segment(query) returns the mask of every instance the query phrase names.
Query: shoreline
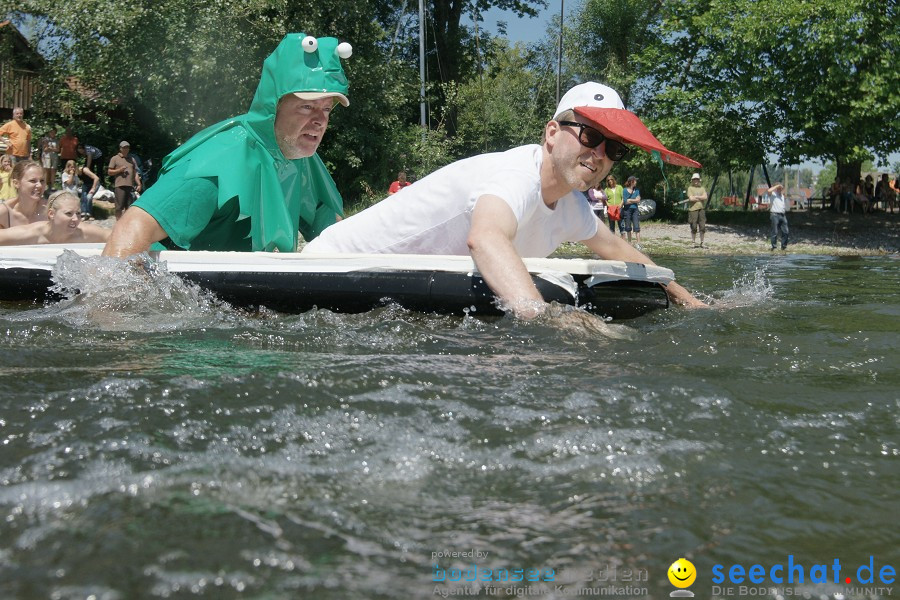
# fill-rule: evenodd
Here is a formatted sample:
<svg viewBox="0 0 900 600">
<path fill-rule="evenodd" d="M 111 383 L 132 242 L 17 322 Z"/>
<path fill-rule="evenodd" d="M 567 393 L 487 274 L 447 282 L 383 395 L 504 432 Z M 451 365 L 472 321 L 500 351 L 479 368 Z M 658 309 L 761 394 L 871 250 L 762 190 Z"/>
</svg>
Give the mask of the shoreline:
<svg viewBox="0 0 900 600">
<path fill-rule="evenodd" d="M 900 212 L 892 213 L 879 212 L 863 216 L 859 214 L 842 215 L 829 211 L 793 211 L 788 217 L 790 231 L 789 244 L 785 253 L 845 256 L 880 256 L 900 253 Z M 758 222 L 735 224 L 707 224 L 703 249 L 692 245 L 689 224 L 665 222 L 652 219 L 641 223 L 641 246 L 643 251 L 651 256 L 720 254 L 725 255 L 770 255 L 770 223 L 768 212 L 758 212 Z M 556 252 L 565 251 L 566 245 Z"/>
<path fill-rule="evenodd" d="M 882 211 L 863 216 L 859 214 L 842 215 L 829 211 L 804 211 L 789 212 L 788 218 L 790 231 L 789 245 L 785 253 L 844 256 L 882 256 L 900 253 L 900 212 L 888 213 Z M 665 222 L 653 219 L 641 223 L 641 249 L 650 256 L 697 255 L 711 254 L 730 255 L 762 255 L 771 254 L 769 239 L 770 225 L 768 212 L 735 213 L 742 220 L 752 220 L 752 223 L 708 224 L 703 249 L 692 245 L 688 223 Z M 568 243 L 561 246 L 552 256 L 589 255 L 589 250 L 581 244 Z M 111 228 L 115 223 L 115 217 L 90 221 L 97 225 Z M 713 213 L 712 220 L 723 220 L 729 217 L 728 213 Z"/>
</svg>

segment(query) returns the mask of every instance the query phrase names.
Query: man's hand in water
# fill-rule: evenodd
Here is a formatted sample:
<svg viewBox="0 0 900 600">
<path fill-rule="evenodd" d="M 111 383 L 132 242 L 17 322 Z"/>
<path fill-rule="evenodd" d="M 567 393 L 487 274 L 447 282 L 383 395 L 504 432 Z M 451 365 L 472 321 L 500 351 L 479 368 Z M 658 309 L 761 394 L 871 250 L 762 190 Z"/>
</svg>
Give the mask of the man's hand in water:
<svg viewBox="0 0 900 600">
<path fill-rule="evenodd" d="M 709 308 L 709 305 L 700 300 L 695 297 L 683 287 L 672 280 L 666 287 L 666 292 L 672 302 L 680 306 L 688 308 Z"/>
<path fill-rule="evenodd" d="M 612 326 L 601 317 L 570 305 L 532 301 L 518 302 L 515 307 L 503 307 L 516 317 L 522 320 L 546 324 L 567 332 L 578 334 L 599 335 L 612 338 L 621 338 L 626 337 L 618 326 Z"/>
</svg>

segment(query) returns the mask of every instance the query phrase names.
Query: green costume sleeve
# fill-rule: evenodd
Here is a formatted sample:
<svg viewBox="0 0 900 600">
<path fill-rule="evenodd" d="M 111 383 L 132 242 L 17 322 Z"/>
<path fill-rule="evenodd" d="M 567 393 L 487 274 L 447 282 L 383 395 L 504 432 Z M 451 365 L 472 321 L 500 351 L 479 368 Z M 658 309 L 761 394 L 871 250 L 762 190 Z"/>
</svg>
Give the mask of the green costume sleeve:
<svg viewBox="0 0 900 600">
<path fill-rule="evenodd" d="M 195 239 L 205 231 L 210 232 L 210 224 L 218 208 L 218 191 L 216 183 L 208 178 L 185 178 L 179 171 L 184 171 L 184 166 L 173 172 L 171 177 L 161 179 L 137 200 L 134 205 L 147 212 L 158 222 L 174 245 L 185 250 L 192 249 Z M 227 248 L 250 250 L 249 240 L 243 240 L 243 246 Z"/>
<path fill-rule="evenodd" d="M 265 62 L 260 82 L 248 113 L 219 123 L 200 132 L 165 158 L 159 184 L 169 175 L 192 179 L 201 178 L 215 183 L 218 191 L 217 208 L 221 209 L 235 197 L 239 204 L 239 220 L 249 219 L 251 247 L 253 251 L 296 251 L 298 229 L 303 230 L 306 239 L 312 239 L 343 213 L 341 196 L 325 166 L 317 154 L 307 158 L 289 160 L 284 157 L 275 140 L 274 124 L 278 101 L 285 95 L 296 92 L 322 92 L 346 94 L 349 86 L 337 53 L 337 39 L 320 37 L 316 51 L 305 51 L 301 42 L 310 39 L 300 32 L 287 35 Z"/>
</svg>

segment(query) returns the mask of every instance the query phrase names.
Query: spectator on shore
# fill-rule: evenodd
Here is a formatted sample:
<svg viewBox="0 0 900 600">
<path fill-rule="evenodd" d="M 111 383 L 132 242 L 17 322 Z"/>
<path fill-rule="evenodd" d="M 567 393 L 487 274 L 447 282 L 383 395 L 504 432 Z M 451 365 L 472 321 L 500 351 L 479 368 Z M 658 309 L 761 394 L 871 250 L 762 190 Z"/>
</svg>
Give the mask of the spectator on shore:
<svg viewBox="0 0 900 600">
<path fill-rule="evenodd" d="M 396 180 L 390 184 L 388 194 L 392 195 L 396 193 L 401 189 L 412 184 L 407 181 L 407 175 L 405 171 L 400 171 L 397 176 L 397 180 Z"/>
<path fill-rule="evenodd" d="M 624 229 L 627 235 L 627 240 L 630 244 L 632 240 L 632 230 L 634 230 L 636 246 L 640 250 L 640 219 L 639 206 L 641 199 L 640 190 L 636 188 L 637 178 L 632 175 L 626 181 L 623 193 L 623 215 Z"/>
<path fill-rule="evenodd" d="M 12 169 L 13 168 L 11 156 L 3 153 L 0 157 L 0 203 L 17 197 L 17 193 L 11 179 Z"/>
<path fill-rule="evenodd" d="M 849 178 L 841 182 L 841 194 L 840 213 L 845 214 L 851 212 L 854 202 L 855 195 L 854 190 L 855 189 Z"/>
<path fill-rule="evenodd" d="M 895 197 L 889 181 L 889 175 L 884 172 L 875 186 L 875 191 L 874 204 L 881 202 L 886 211 L 890 205 L 892 213 Z"/>
<path fill-rule="evenodd" d="M 708 195 L 701 183 L 701 178 L 699 173 L 695 173 L 692 177 L 690 185 L 687 190 L 687 199 L 680 202 L 687 204 L 688 208 L 688 221 L 691 233 L 692 243 L 696 248 L 696 237 L 698 230 L 700 234 L 700 242 L 699 247 L 703 248 L 706 225 L 706 216 L 705 211 L 708 201 Z"/>
<path fill-rule="evenodd" d="M 616 178 L 610 174 L 606 179 L 605 194 L 607 198 L 607 208 L 608 226 L 611 232 L 615 233 L 617 223 L 620 237 L 625 239 L 624 226 L 622 220 L 623 197 L 624 191 L 623 187 L 617 183 Z"/>
<path fill-rule="evenodd" d="M 871 201 L 869 196 L 866 191 L 866 183 L 864 179 L 860 178 L 857 183 L 854 190 L 853 202 L 857 205 L 859 205 L 863 214 L 864 215 L 870 211 L 870 207 Z M 851 205 L 850 212 L 853 212 Z"/>
<path fill-rule="evenodd" d="M 835 179 L 825 193 L 825 197 L 829 202 L 830 208 L 839 212 L 842 212 L 840 205 L 841 201 L 841 185 L 839 177 L 835 177 Z"/>
<path fill-rule="evenodd" d="M 894 204 L 900 201 L 900 177 L 896 176 L 892 180 L 891 178 L 889 185 L 891 189 L 891 197 L 893 198 L 893 202 L 891 204 L 891 212 L 893 215 L 893 208 Z"/>
<path fill-rule="evenodd" d="M 100 183 L 99 176 L 86 167 L 79 167 L 77 171 L 81 184 L 80 196 L 81 206 L 81 215 L 84 220 L 93 220 L 93 198 L 99 187 Z"/>
<path fill-rule="evenodd" d="M 11 174 L 12 181 L 17 193 L 16 197 L 0 205 L 0 230 L 41 221 L 46 221 L 46 204 L 43 196 L 45 185 L 43 170 L 39 163 L 29 160 L 24 160 L 16 163 Z"/>
<path fill-rule="evenodd" d="M 132 149 L 128 156 L 134 160 L 136 167 L 136 171 L 140 178 L 142 191 L 146 190 L 148 186 L 147 171 L 147 166 L 141 156 Z M 140 194 L 136 194 L 136 198 L 139 197 Z"/>
<path fill-rule="evenodd" d="M 865 193 L 869 200 L 870 206 L 870 212 L 874 210 L 875 198 L 875 188 L 874 179 L 872 174 L 867 174 L 864 180 L 864 187 Z"/>
<path fill-rule="evenodd" d="M 77 173 L 76 165 L 74 160 L 70 160 L 65 163 L 64 169 L 61 174 L 61 178 L 62 190 L 78 195 L 80 192 L 81 183 Z"/>
<path fill-rule="evenodd" d="M 607 222 L 607 197 L 603 189 L 605 184 L 602 181 L 597 183 L 598 184 L 588 190 L 588 199 L 591 206 L 592 210 L 597 217 L 606 224 Z"/>
<path fill-rule="evenodd" d="M 97 175 L 100 179 L 100 184 L 105 186 L 105 181 L 103 165 L 103 152 L 95 146 L 78 143 L 77 148 L 78 154 L 85 157 L 85 166 Z"/>
<path fill-rule="evenodd" d="M 348 106 L 348 82 L 339 59 L 351 56 L 352 47 L 331 37 L 315 38 L 298 33 L 287 34 L 272 54 L 265 60 L 260 81 L 248 112 L 205 129 L 166 157 L 157 181 L 117 223 L 103 255 L 122 257 L 146 251 L 156 241 L 172 249 L 296 252 L 299 232 L 308 240 L 317 236 L 324 228 L 335 223 L 343 211 L 342 198 L 317 151 L 328 126 L 331 113 L 337 103 Z"/>
<path fill-rule="evenodd" d="M 110 229 L 83 223 L 79 212 L 80 202 L 78 196 L 66 190 L 59 190 L 49 197 L 46 208 L 47 216 L 46 220 L 0 230 L 0 245 L 51 244 L 101 242 L 106 242 L 110 234 Z"/>
<path fill-rule="evenodd" d="M 766 198 L 769 204 L 771 227 L 771 250 L 775 251 L 779 234 L 781 235 L 781 250 L 785 251 L 789 240 L 789 228 L 786 213 L 790 211 L 790 204 L 783 194 L 784 188 L 782 182 L 777 182 L 775 185 L 768 189 Z"/>
<path fill-rule="evenodd" d="M 121 141 L 119 145 L 119 152 L 111 159 L 107 170 L 107 174 L 114 177 L 115 215 L 117 219 L 121 219 L 122 215 L 131 205 L 134 199 L 134 193 L 141 193 L 142 183 L 135 160 L 130 155 L 130 144 L 126 141 Z"/>
<path fill-rule="evenodd" d="M 10 140 L 6 151 L 11 157 L 13 165 L 20 161 L 31 160 L 32 127 L 24 121 L 24 109 L 16 106 L 13 110 L 13 119 L 0 127 L 0 137 L 6 137 Z"/>
<path fill-rule="evenodd" d="M 45 185 L 48 190 L 53 190 L 56 182 L 56 174 L 59 162 L 59 143 L 56 127 L 51 127 L 49 131 L 39 141 L 40 156 L 45 178 Z"/>
<path fill-rule="evenodd" d="M 78 145 L 78 138 L 74 135 L 70 126 L 66 126 L 64 133 L 59 139 L 59 159 L 61 163 L 65 164 L 70 160 L 77 161 L 78 155 L 77 149 Z"/>
</svg>

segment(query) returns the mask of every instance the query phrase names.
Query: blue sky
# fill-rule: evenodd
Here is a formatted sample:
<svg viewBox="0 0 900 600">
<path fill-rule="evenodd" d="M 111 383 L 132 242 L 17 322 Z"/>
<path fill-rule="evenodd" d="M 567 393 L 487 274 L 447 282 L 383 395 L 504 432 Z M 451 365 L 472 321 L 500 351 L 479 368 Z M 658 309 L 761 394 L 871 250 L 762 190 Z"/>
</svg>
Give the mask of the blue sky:
<svg viewBox="0 0 900 600">
<path fill-rule="evenodd" d="M 511 41 L 529 43 L 538 41 L 543 38 L 548 24 L 553 17 L 559 14 L 561 3 L 557 0 L 550 0 L 548 8 L 542 10 L 536 18 L 518 18 L 512 11 L 504 11 L 494 8 L 485 13 L 483 26 L 492 33 L 496 33 L 496 25 L 498 20 L 507 21 L 507 36 Z M 564 1 L 566 15 L 571 16 L 573 12 L 581 3 L 574 0 Z"/>
</svg>

